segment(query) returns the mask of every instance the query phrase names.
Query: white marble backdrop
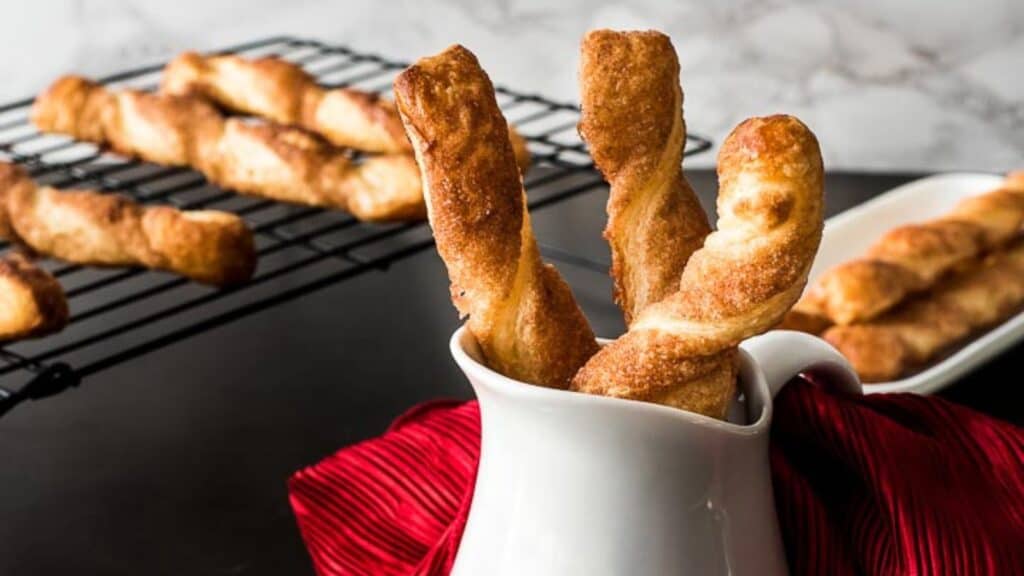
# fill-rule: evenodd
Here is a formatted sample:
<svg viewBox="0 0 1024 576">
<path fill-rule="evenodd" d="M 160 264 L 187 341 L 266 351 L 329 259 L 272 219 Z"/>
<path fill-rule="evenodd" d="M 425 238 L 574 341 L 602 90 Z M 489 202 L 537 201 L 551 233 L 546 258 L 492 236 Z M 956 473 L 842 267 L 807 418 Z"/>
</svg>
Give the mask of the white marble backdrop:
<svg viewBox="0 0 1024 576">
<path fill-rule="evenodd" d="M 687 119 L 691 129 L 721 140 L 738 121 L 749 115 L 783 112 L 799 115 L 820 135 L 829 168 L 935 170 L 1024 168 L 1024 3 L 1020 0 L 871 0 L 857 1 L 735 0 L 715 2 L 651 0 L 634 1 L 534 0 L 335 1 L 103 0 L 5 1 L 0 13 L 0 102 L 31 94 L 61 72 L 104 73 L 166 58 L 186 48 L 212 48 L 272 34 L 302 34 L 408 60 L 459 41 L 476 52 L 496 82 L 566 100 L 576 100 L 577 44 L 583 32 L 592 27 L 657 28 L 671 34 L 681 57 Z M 711 165 L 714 156 L 704 155 L 693 164 Z"/>
</svg>

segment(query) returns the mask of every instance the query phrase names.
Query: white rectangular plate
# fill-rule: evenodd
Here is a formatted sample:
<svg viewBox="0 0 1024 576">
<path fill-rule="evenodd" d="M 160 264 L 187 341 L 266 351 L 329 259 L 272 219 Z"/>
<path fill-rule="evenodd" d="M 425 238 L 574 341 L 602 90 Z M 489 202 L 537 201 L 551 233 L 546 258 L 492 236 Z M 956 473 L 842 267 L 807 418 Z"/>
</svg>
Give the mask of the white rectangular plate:
<svg viewBox="0 0 1024 576">
<path fill-rule="evenodd" d="M 1002 182 L 1002 177 L 989 174 L 975 173 L 949 173 L 925 178 L 905 184 L 827 220 L 820 248 L 809 277 L 809 284 L 831 267 L 861 255 L 878 238 L 893 227 L 936 217 L 950 211 L 959 199 L 993 190 Z M 899 380 L 865 385 L 865 392 L 912 392 L 928 394 L 948 386 L 961 376 L 1014 344 L 1024 336 L 1024 313 L 1020 313 L 1001 324 L 978 336 L 946 358 L 924 370 Z"/>
</svg>

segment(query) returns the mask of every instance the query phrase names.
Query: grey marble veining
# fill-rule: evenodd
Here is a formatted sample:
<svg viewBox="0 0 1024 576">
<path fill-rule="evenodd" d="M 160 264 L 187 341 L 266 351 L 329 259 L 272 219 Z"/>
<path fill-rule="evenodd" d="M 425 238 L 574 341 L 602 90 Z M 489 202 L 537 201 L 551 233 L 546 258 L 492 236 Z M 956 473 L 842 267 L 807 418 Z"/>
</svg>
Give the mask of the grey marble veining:
<svg viewBox="0 0 1024 576">
<path fill-rule="evenodd" d="M 170 57 L 183 49 L 215 47 L 277 33 L 302 34 L 410 60 L 459 41 L 476 52 L 496 82 L 566 100 L 576 100 L 577 48 L 582 33 L 593 27 L 656 28 L 670 33 L 680 54 L 687 120 L 691 129 L 721 140 L 738 121 L 751 115 L 785 111 L 800 116 L 818 133 L 830 168 L 936 170 L 972 169 L 1001 171 L 1024 167 L 1024 3 L 1017 0 L 943 1 L 913 0 L 842 2 L 779 0 L 731 0 L 722 2 L 485 0 L 397 1 L 354 0 L 343 2 L 324 0 L 235 2 L 206 0 L 142 1 L 54 0 L 30 3 L 9 2 L 0 21 L 0 101 L 23 97 L 45 86 L 56 74 L 71 71 L 97 75 Z M 710 165 L 713 155 L 694 158 L 694 165 Z"/>
</svg>

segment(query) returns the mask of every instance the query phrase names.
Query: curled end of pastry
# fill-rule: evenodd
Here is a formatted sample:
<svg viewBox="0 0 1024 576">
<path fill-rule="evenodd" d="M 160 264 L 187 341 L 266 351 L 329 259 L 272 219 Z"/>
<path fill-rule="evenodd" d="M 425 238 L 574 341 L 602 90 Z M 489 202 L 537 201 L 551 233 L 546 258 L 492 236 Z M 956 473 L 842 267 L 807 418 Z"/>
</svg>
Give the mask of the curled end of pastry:
<svg viewBox="0 0 1024 576">
<path fill-rule="evenodd" d="M 60 78 L 36 98 L 30 113 L 31 120 L 40 131 L 55 132 L 94 142 L 102 141 L 104 132 L 104 114 L 109 96 L 102 86 L 81 76 L 69 75 Z"/>
<path fill-rule="evenodd" d="M 166 260 L 161 267 L 203 283 L 219 286 L 239 284 L 250 279 L 255 270 L 257 259 L 252 233 L 243 220 L 235 214 L 212 210 L 182 212 L 169 207 L 150 207 L 143 214 L 142 226 L 152 250 Z"/>
<path fill-rule="evenodd" d="M 679 64 L 675 50 L 668 36 L 656 31 L 629 31 L 595 30 L 588 33 L 582 42 L 579 75 L 581 102 L 580 134 L 586 142 L 596 164 L 608 180 L 614 184 L 622 178 L 624 184 L 643 181 L 666 164 L 676 171 L 681 161 L 685 131 L 681 112 L 683 97 L 679 82 Z"/>
<path fill-rule="evenodd" d="M 0 255 L 0 342 L 22 338 L 37 337 L 59 331 L 67 324 L 69 314 L 65 295 L 59 283 L 48 273 L 35 265 L 28 257 L 16 252 Z"/>
<path fill-rule="evenodd" d="M 188 51 L 177 56 L 166 65 L 162 73 L 160 87 L 160 91 L 167 94 L 180 95 L 187 95 L 193 93 L 197 88 L 197 84 L 201 83 L 205 67 L 205 60 L 199 53 Z"/>
</svg>

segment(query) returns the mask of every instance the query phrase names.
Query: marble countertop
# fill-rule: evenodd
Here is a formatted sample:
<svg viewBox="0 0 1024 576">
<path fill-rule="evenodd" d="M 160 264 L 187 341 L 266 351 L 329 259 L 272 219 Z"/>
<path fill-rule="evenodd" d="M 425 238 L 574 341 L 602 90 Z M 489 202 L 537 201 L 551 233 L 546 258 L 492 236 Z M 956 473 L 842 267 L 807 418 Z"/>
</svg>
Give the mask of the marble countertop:
<svg viewBox="0 0 1024 576">
<path fill-rule="evenodd" d="M 302 35 L 345 44 L 400 59 L 414 59 L 459 41 L 476 52 L 496 82 L 563 100 L 577 100 L 575 71 L 579 38 L 593 27 L 656 28 L 670 33 L 680 54 L 687 120 L 691 130 L 721 140 L 736 123 L 750 115 L 783 112 L 798 115 L 818 133 L 829 169 L 908 170 L 1005 170 L 1024 167 L 1024 23 L 1024 3 L 1014 0 L 985 0 L 937 5 L 927 0 L 870 0 L 854 3 L 784 0 L 731 0 L 717 3 L 636 1 L 442 0 L 436 2 L 359 0 L 345 2 L 252 0 L 244 3 L 208 0 L 144 1 L 52 0 L 8 5 L 1 21 L 0 102 L 33 94 L 59 74 L 72 71 L 97 75 L 166 59 L 187 48 L 207 49 L 276 34 Z M 713 164 L 713 154 L 694 158 L 695 167 Z"/>
</svg>

